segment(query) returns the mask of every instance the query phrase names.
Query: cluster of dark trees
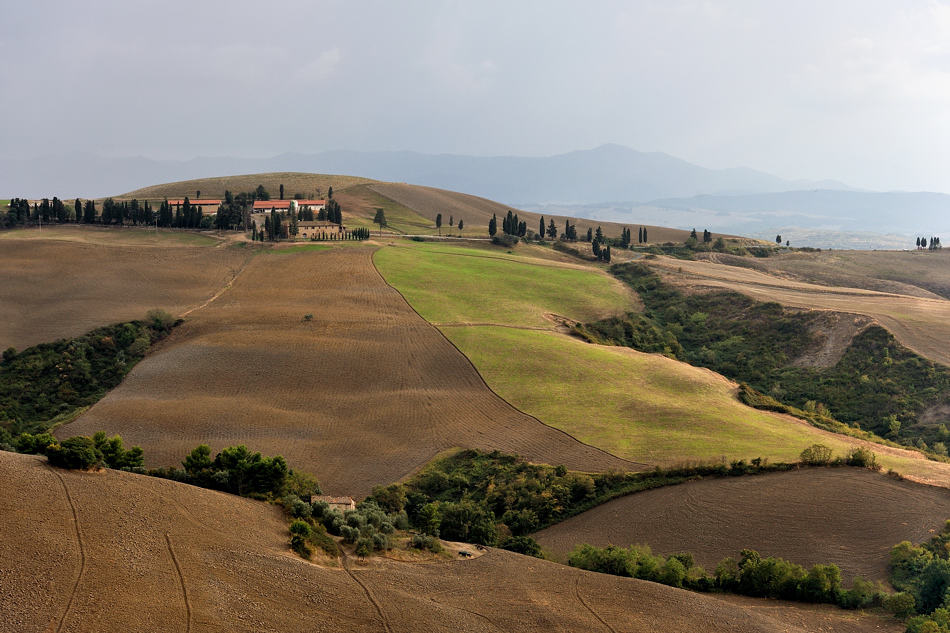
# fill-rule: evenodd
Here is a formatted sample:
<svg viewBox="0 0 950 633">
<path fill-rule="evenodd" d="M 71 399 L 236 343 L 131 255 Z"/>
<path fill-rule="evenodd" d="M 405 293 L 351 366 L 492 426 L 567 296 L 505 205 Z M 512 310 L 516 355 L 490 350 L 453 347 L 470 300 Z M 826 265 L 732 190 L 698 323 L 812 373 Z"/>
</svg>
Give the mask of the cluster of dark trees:
<svg viewBox="0 0 950 633">
<path fill-rule="evenodd" d="M 920 249 L 937 250 L 942 249 L 939 237 L 933 237 L 929 238 L 923 237 L 917 237 L 917 248 Z"/>
<path fill-rule="evenodd" d="M 562 466 L 555 467 L 531 464 L 514 455 L 466 450 L 434 462 L 406 482 L 375 488 L 370 499 L 385 511 L 393 513 L 405 512 L 411 525 L 430 536 L 487 545 L 499 545 L 504 548 L 536 555 L 540 552 L 529 535 L 618 496 L 698 478 L 748 475 L 794 469 L 799 464 L 770 464 L 761 459 L 663 469 L 636 473 L 615 473 L 591 474 L 571 472 Z"/>
<path fill-rule="evenodd" d="M 738 563 L 731 557 L 721 560 L 712 576 L 695 564 L 691 553 L 680 553 L 665 557 L 652 554 L 649 547 L 638 545 L 627 548 L 612 546 L 598 548 L 587 544 L 576 547 L 569 557 L 569 565 L 582 569 L 615 575 L 638 578 L 672 586 L 700 591 L 713 591 L 813 603 L 831 603 L 847 609 L 856 609 L 883 606 L 902 618 L 907 616 L 908 598 L 906 594 L 889 595 L 880 584 L 876 585 L 857 577 L 851 590 L 843 589 L 840 568 L 833 564 L 825 565 L 817 564 L 807 571 L 800 566 L 777 557 L 763 557 L 755 550 L 743 549 Z"/>
<path fill-rule="evenodd" d="M 130 470 L 144 467 L 144 454 L 141 448 L 137 446 L 125 450 L 122 438 L 118 435 L 108 438 L 105 432 L 99 431 L 93 437 L 77 436 L 65 439 L 61 443 L 48 433 L 35 434 L 23 433 L 16 438 L 12 446 L 18 453 L 46 455 L 50 463 L 55 466 L 72 469 L 92 469 L 102 467 Z"/>
<path fill-rule="evenodd" d="M 151 344 L 167 335 L 177 321 L 162 310 L 152 310 L 144 321 L 133 321 L 99 328 L 79 337 L 36 345 L 20 352 L 11 347 L 4 351 L 0 365 L 0 427 L 14 433 L 44 431 L 58 419 L 64 419 L 82 407 L 92 406 L 109 390 L 115 387 L 144 355 Z"/>
<path fill-rule="evenodd" d="M 502 231 L 504 235 L 516 237 L 525 237 L 527 233 L 527 223 L 520 220 L 510 209 L 507 214 L 503 219 L 502 224 Z M 490 236 L 494 237 L 497 233 L 498 228 L 497 217 L 494 213 L 489 223 L 488 231 Z"/>
<path fill-rule="evenodd" d="M 892 585 L 905 597 L 909 615 L 916 613 L 920 615 L 909 620 L 907 631 L 914 633 L 950 633 L 950 521 L 948 521 L 942 532 L 934 536 L 927 542 L 915 547 L 907 540 L 893 547 L 890 557 Z"/>
</svg>

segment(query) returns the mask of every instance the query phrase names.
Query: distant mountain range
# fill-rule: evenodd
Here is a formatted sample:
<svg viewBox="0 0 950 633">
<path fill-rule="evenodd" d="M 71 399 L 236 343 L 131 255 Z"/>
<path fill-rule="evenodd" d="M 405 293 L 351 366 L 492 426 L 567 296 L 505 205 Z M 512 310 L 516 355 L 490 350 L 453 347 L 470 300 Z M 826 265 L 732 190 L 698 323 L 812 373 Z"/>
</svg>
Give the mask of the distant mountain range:
<svg viewBox="0 0 950 633">
<path fill-rule="evenodd" d="M 477 195 L 516 207 L 537 210 L 558 209 L 561 213 L 614 221 L 640 221 L 680 228 L 698 228 L 762 236 L 787 226 L 808 229 L 810 235 L 859 231 L 897 235 L 933 235 L 950 231 L 950 196 L 944 194 L 860 191 L 836 181 L 787 180 L 749 168 L 707 169 L 660 152 L 645 153 L 610 143 L 597 148 L 548 157 L 479 157 L 443 154 L 431 155 L 408 151 L 384 152 L 331 151 L 314 154 L 287 153 L 269 158 L 202 157 L 184 161 L 156 160 L 142 157 L 108 158 L 82 153 L 31 159 L 0 159 L 0 197 L 104 197 L 160 183 L 230 175 L 289 171 L 362 176 L 379 180 L 423 185 Z M 861 238 L 864 247 L 891 245 Z"/>
<path fill-rule="evenodd" d="M 790 181 L 747 168 L 715 170 L 703 168 L 663 153 L 644 153 L 617 145 L 604 145 L 598 148 L 549 157 L 479 157 L 443 154 L 433 155 L 408 151 L 386 152 L 333 151 L 314 154 L 287 153 L 269 158 L 203 157 L 185 161 L 157 160 L 142 157 L 110 158 L 81 153 L 22 160 L 0 159 L 0 195 L 24 197 L 102 197 L 165 182 L 239 174 L 289 171 L 354 175 L 380 180 L 431 186 L 480 196 L 515 206 L 526 203 L 561 203 L 580 204 L 618 200 L 643 202 L 660 198 L 680 198 L 698 195 L 738 195 L 817 188 L 849 190 L 849 186 L 833 181 Z"/>
</svg>

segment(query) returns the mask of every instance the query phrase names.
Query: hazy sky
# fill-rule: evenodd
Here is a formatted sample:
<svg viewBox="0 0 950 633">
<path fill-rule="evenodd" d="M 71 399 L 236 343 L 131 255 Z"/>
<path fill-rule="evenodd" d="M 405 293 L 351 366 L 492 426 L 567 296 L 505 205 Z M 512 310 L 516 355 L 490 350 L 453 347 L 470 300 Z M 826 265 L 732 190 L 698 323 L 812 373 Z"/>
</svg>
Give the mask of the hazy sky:
<svg viewBox="0 0 950 633">
<path fill-rule="evenodd" d="M 709 168 L 748 166 L 788 178 L 834 178 L 864 188 L 950 191 L 950 1 L 921 1 L 653 2 L 471 2 L 163 1 L 5 1 L 0 8 L 4 39 L 0 63 L 0 140 L 7 158 L 84 150 L 105 155 L 143 155 L 162 159 L 222 155 L 263 157 L 290 151 L 309 153 L 335 149 L 396 150 L 459 154 L 545 156 L 614 142 L 643 151 L 663 151 Z"/>
</svg>

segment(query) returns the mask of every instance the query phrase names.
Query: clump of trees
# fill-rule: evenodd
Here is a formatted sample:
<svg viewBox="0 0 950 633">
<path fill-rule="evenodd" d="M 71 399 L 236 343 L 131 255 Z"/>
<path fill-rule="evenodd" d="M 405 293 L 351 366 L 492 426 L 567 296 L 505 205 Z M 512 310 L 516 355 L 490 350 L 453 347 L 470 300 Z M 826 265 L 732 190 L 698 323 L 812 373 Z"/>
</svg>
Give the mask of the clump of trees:
<svg viewBox="0 0 950 633">
<path fill-rule="evenodd" d="M 618 496 L 707 476 L 720 477 L 795 469 L 796 464 L 772 464 L 758 458 L 751 461 L 737 460 L 731 463 L 700 464 L 635 473 L 612 472 L 596 474 L 570 472 L 563 466 L 553 467 L 528 463 L 519 457 L 498 452 L 485 453 L 475 450 L 466 450 L 432 463 L 407 482 L 374 489 L 370 499 L 386 512 L 405 513 L 409 524 L 423 533 L 452 540 L 500 547 L 537 556 L 541 552 L 529 535 Z"/>
<path fill-rule="evenodd" d="M 105 432 L 99 431 L 92 438 L 84 436 L 74 436 L 60 442 L 48 433 L 36 434 L 22 433 L 16 438 L 14 447 L 17 452 L 28 454 L 41 454 L 47 457 L 50 464 L 61 468 L 89 470 L 104 467 L 129 471 L 142 468 L 144 464 L 144 455 L 141 447 L 136 446 L 125 450 L 121 436 L 107 437 Z"/>
<path fill-rule="evenodd" d="M 907 631 L 914 633 L 947 633 L 950 629 L 950 558 L 950 521 L 948 521 L 941 533 L 935 535 L 928 541 L 916 547 L 906 540 L 895 546 L 890 554 L 891 582 L 901 593 L 896 595 L 901 597 L 905 616 L 921 614 L 909 619 Z"/>
<path fill-rule="evenodd" d="M 569 557 L 569 565 L 591 571 L 652 581 L 671 586 L 707 592 L 712 591 L 813 603 L 830 603 L 846 609 L 854 609 L 885 606 L 898 615 L 904 615 L 906 608 L 906 599 L 902 593 L 891 597 L 880 583 L 876 585 L 857 576 L 850 590 L 843 587 L 840 569 L 834 564 L 823 565 L 818 564 L 806 571 L 803 567 L 777 557 L 762 557 L 758 552 L 748 549 L 742 550 L 739 563 L 729 556 L 718 564 L 713 574 L 709 574 L 701 567 L 696 565 L 691 553 L 679 553 L 666 557 L 653 554 L 648 546 L 636 545 L 626 548 L 611 546 L 600 548 L 585 544 L 575 548 Z"/>
<path fill-rule="evenodd" d="M 90 406 L 120 382 L 136 363 L 140 361 L 153 343 L 167 335 L 178 321 L 162 310 L 149 311 L 146 320 L 122 323 L 99 328 L 82 336 L 38 345 L 19 352 L 12 347 L 4 351 L 0 365 L 0 426 L 15 435 L 24 432 L 36 433 L 44 431 L 57 422 L 67 419 L 82 408 Z"/>
</svg>

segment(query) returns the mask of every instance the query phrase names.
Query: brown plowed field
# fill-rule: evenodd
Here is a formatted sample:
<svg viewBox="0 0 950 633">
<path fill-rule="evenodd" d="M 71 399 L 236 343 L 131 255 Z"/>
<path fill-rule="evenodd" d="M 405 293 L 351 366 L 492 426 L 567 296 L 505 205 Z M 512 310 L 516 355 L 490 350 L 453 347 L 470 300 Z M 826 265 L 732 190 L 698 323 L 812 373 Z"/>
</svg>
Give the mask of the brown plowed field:
<svg viewBox="0 0 950 633">
<path fill-rule="evenodd" d="M 501 219 L 511 210 L 518 214 L 520 219 L 527 222 L 529 230 L 538 231 L 540 214 L 522 210 L 472 195 L 428 187 L 398 183 L 380 183 L 365 185 L 370 189 L 434 221 L 440 212 L 445 222 L 451 214 L 456 221 L 463 218 L 466 228 L 465 235 L 487 237 L 485 231 L 493 214 L 497 215 L 500 229 Z M 595 231 L 599 225 L 607 236 L 619 238 L 623 227 L 636 228 L 642 225 L 604 222 L 572 217 L 571 222 L 575 223 L 579 235 L 586 234 L 588 227 Z M 651 243 L 660 243 L 669 241 L 682 242 L 689 237 L 689 231 L 661 227 L 647 226 Z M 568 216 L 544 215 L 547 223 L 553 218 L 560 234 L 563 230 Z"/>
<path fill-rule="evenodd" d="M 950 365 L 950 302 L 941 298 L 932 298 L 874 291 L 859 288 L 831 287 L 786 279 L 755 270 L 705 261 L 686 261 L 661 258 L 649 263 L 665 273 L 671 281 L 682 286 L 721 288 L 737 291 L 760 301 L 774 301 L 788 306 L 860 314 L 870 317 L 887 329 L 905 346 L 923 356 L 946 365 Z"/>
<path fill-rule="evenodd" d="M 177 315 L 202 304 L 227 284 L 241 270 L 250 252 L 236 248 L 119 246 L 68 241 L 0 239 L 0 350 L 12 346 L 21 349 L 39 343 L 82 334 L 97 327 L 125 320 L 144 318 L 148 309 L 161 308 Z M 75 231 L 78 240 L 82 232 Z"/>
<path fill-rule="evenodd" d="M 543 547 L 564 556 L 581 542 L 598 546 L 647 544 L 657 553 L 691 552 L 708 573 L 727 555 L 738 560 L 740 549 L 754 549 L 764 556 L 781 557 L 804 566 L 833 563 L 840 567 L 847 583 L 857 574 L 867 579 L 887 581 L 890 548 L 905 539 L 915 543 L 929 539 L 950 517 L 950 491 L 899 480 L 869 470 L 820 468 L 756 476 L 704 480 L 640 493 L 617 499 L 538 533 L 537 538 Z"/>
<path fill-rule="evenodd" d="M 823 608 L 758 601 L 731 602 L 640 581 L 584 572 L 495 549 L 475 559 L 427 563 L 405 563 L 374 558 L 365 566 L 323 567 L 304 562 L 289 552 L 286 523 L 274 506 L 184 485 L 120 472 L 82 473 L 51 469 L 43 458 L 0 452 L 0 481 L 5 482 L 0 509 L 0 632 L 13 633 L 95 631 L 99 633 L 174 631 L 357 631 L 585 631 L 798 632 L 820 630 L 856 633 L 903 630 L 897 622 Z"/>
<path fill-rule="evenodd" d="M 215 450 L 241 443 L 265 454 L 283 454 L 292 466 L 315 473 L 328 494 L 365 495 L 375 485 L 389 483 L 410 474 L 440 452 L 456 446 L 501 450 L 520 454 L 533 461 L 565 465 L 573 469 L 595 471 L 634 465 L 584 444 L 516 410 L 489 390 L 471 364 L 440 332 L 416 314 L 398 292 L 388 286 L 372 264 L 372 248 L 356 246 L 313 252 L 255 256 L 233 286 L 208 306 L 193 312 L 159 351 L 140 363 L 120 386 L 72 424 L 59 428 L 59 436 L 90 435 L 98 430 L 121 434 L 127 445 L 142 445 L 148 466 L 177 465 L 194 446 L 205 442 Z"/>
</svg>

